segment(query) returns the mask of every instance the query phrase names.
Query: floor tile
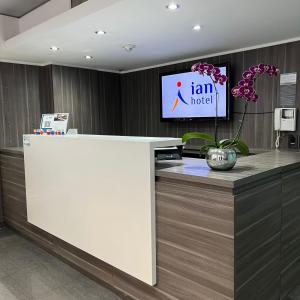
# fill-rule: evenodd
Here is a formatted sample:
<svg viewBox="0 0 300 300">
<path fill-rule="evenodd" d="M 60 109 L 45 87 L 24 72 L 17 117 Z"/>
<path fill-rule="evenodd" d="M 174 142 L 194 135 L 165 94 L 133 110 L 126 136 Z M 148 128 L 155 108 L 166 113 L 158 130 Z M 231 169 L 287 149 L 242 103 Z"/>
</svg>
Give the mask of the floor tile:
<svg viewBox="0 0 300 300">
<path fill-rule="evenodd" d="M 121 298 L 106 288 L 91 280 L 84 275 L 19 235 L 10 229 L 0 230 L 0 300 L 82 300 L 121 300 Z"/>
</svg>

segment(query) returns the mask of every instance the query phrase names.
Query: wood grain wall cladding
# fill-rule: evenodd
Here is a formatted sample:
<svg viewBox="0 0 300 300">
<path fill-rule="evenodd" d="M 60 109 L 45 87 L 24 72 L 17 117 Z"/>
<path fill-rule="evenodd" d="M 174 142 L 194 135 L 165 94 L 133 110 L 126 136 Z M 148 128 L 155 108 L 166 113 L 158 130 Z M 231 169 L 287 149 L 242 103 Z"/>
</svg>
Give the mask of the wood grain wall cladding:
<svg viewBox="0 0 300 300">
<path fill-rule="evenodd" d="M 281 227 L 282 177 L 280 173 L 268 178 L 269 182 L 264 181 L 257 183 L 255 188 L 245 190 L 235 196 L 235 271 L 236 299 L 240 300 L 263 299 L 280 299 L 280 272 L 281 242 Z"/>
<path fill-rule="evenodd" d="M 125 135 L 168 136 L 181 137 L 186 131 L 201 131 L 212 133 L 214 126 L 213 122 L 209 121 L 173 122 L 160 122 L 160 73 L 171 72 L 187 69 L 188 70 L 195 61 L 191 61 L 182 63 L 125 74 L 121 76 L 123 123 L 123 131 Z M 270 79 L 266 76 L 257 81 L 257 88 L 260 99 L 259 103 L 250 105 L 243 132 L 241 137 L 248 142 L 251 148 L 258 148 L 269 149 L 274 148 L 273 115 L 274 108 L 279 106 L 279 78 Z M 242 52 L 208 58 L 202 60 L 211 63 L 221 63 L 228 62 L 230 65 L 230 72 L 231 76 L 230 81 L 232 85 L 239 80 L 244 69 L 261 62 L 269 64 L 274 64 L 278 66 L 282 73 L 291 72 L 296 72 L 300 73 L 300 56 L 296 53 L 300 53 L 300 42 L 294 42 L 285 44 Z M 221 120 L 220 131 L 220 137 L 232 137 L 239 124 L 243 107 L 242 101 L 232 99 L 233 105 L 233 111 L 232 120 L 228 122 Z M 300 109 L 300 84 L 297 84 L 297 94 L 296 107 Z M 287 138 L 284 137 L 282 143 L 283 148 L 287 146 Z M 296 134 L 300 135 L 300 122 L 298 122 L 298 128 Z"/>
<path fill-rule="evenodd" d="M 67 67 L 52 65 L 54 111 L 66 112 L 70 113 L 70 119 L 69 128 L 78 128 L 80 133 L 91 134 L 121 134 L 121 101 L 119 92 L 120 90 L 120 80 L 119 75 L 105 72 L 100 72 L 92 70 Z"/>
<path fill-rule="evenodd" d="M 78 128 L 80 133 L 92 134 L 96 134 L 100 132 L 100 125 L 99 123 L 100 117 L 98 101 L 99 100 L 97 71 L 57 66 L 53 66 L 52 65 L 54 110 L 58 112 L 66 112 L 70 113 L 69 128 Z"/>
<path fill-rule="evenodd" d="M 40 106 L 39 83 L 39 67 L 18 64 L 0 63 L 0 114 L 1 118 L 0 123 L 0 147 L 15 146 L 21 146 L 22 144 L 23 133 L 28 133 L 39 126 L 40 120 Z"/>
<path fill-rule="evenodd" d="M 0 63 L 0 147 L 17 147 L 22 145 L 22 138 L 24 133 L 31 133 L 34 128 L 39 128 L 41 115 L 42 113 L 65 112 L 70 112 L 70 120 L 69 127 L 74 128 L 78 128 L 80 133 L 87 134 L 121 134 L 122 130 L 122 124 L 120 90 L 120 75 L 106 72 L 100 72 L 91 70 L 50 65 L 43 67 L 31 66 L 18 64 L 4 63 Z"/>
<path fill-rule="evenodd" d="M 55 112 L 54 108 L 53 93 L 53 82 L 52 65 L 47 65 L 49 66 L 41 67 L 39 69 L 39 85 L 40 105 L 40 113 L 42 114 L 49 113 L 53 113 Z"/>
<path fill-rule="evenodd" d="M 4 221 L 11 219 L 23 225 L 27 220 L 26 196 L 25 183 L 24 162 L 23 155 L 12 155 L 9 153 L 2 154 L 1 152 L 0 157 L 0 163 L 1 185 L 1 195 L 3 211 Z"/>
<path fill-rule="evenodd" d="M 286 173 L 283 177 L 283 183 L 282 187 L 283 191 L 282 204 L 282 227 L 283 227 L 281 236 L 282 242 L 281 278 L 282 278 L 281 284 L 282 296 L 285 297 L 295 286 L 300 284 L 300 217 L 299 213 L 300 205 L 300 188 L 299 184 L 300 180 L 300 170 L 293 170 Z"/>
<path fill-rule="evenodd" d="M 119 74 L 110 73 L 102 72 L 98 72 L 99 103 L 100 117 L 100 126 L 102 134 L 122 135 L 122 118 L 121 95 L 121 78 Z"/>
<path fill-rule="evenodd" d="M 2 186 L 0 183 L 0 230 L 5 226 L 4 224 L 3 209 L 3 199 Z"/>
</svg>

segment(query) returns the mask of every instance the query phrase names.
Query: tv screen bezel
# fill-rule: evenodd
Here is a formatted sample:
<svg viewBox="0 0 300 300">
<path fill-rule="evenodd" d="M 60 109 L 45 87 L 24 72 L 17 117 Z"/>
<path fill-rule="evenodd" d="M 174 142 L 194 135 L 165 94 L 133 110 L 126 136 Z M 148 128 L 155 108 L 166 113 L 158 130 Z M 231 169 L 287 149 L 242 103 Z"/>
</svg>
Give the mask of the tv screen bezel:
<svg viewBox="0 0 300 300">
<path fill-rule="evenodd" d="M 201 121 L 201 120 L 205 121 L 209 120 L 213 120 L 216 118 L 214 117 L 197 117 L 175 118 L 167 118 L 163 117 L 163 111 L 162 84 L 162 77 L 165 76 L 191 72 L 191 70 L 189 69 L 181 69 L 174 71 L 162 72 L 159 74 L 160 86 L 160 119 L 162 122 L 175 121 L 192 121 L 196 120 Z M 229 73 L 230 66 L 228 62 L 224 63 L 214 64 L 214 66 L 219 67 L 226 67 L 226 75 L 229 79 L 226 83 L 227 88 L 226 97 L 226 116 L 224 117 L 218 117 L 218 120 L 225 120 L 227 121 L 231 119 L 232 103 L 231 104 L 230 89 L 230 71 Z"/>
</svg>

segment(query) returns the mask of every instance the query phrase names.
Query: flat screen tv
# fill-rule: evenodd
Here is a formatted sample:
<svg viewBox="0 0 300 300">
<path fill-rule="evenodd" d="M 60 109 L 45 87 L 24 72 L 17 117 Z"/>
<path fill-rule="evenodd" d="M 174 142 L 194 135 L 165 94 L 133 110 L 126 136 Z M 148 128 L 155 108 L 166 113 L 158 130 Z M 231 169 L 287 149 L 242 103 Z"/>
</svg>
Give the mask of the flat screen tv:
<svg viewBox="0 0 300 300">
<path fill-rule="evenodd" d="M 175 73 L 161 74 L 160 78 L 161 88 L 161 119 L 165 121 L 172 120 L 181 120 L 204 119 L 214 118 L 215 116 L 216 95 L 213 84 L 209 76 L 204 76 L 200 75 L 196 72 L 184 71 L 185 72 Z M 218 110 L 218 117 L 221 119 L 229 119 L 230 108 L 229 95 L 229 84 L 227 83 L 222 86 L 218 84 L 217 87 L 219 93 Z M 219 65 L 222 74 L 228 75 L 228 65 Z"/>
</svg>

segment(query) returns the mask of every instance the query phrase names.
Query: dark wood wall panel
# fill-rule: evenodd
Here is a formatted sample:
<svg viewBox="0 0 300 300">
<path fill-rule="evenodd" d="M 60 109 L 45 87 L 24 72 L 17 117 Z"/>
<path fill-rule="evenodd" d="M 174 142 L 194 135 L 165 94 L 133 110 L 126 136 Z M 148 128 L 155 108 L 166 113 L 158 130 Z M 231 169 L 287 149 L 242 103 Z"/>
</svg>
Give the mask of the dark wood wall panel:
<svg viewBox="0 0 300 300">
<path fill-rule="evenodd" d="M 122 119 L 121 96 L 121 86 L 120 75 L 112 73 L 98 72 L 99 101 L 99 108 L 100 114 L 99 119 L 101 131 L 102 134 L 109 134 L 118 135 L 122 134 Z"/>
<path fill-rule="evenodd" d="M 85 69 L 59 66 L 54 65 L 52 68 L 53 88 L 54 112 L 63 112 L 70 113 L 70 119 L 69 128 L 78 128 L 80 133 L 89 134 L 119 134 L 121 131 L 121 114 L 119 90 L 120 90 L 120 79 L 118 74 L 114 74 Z"/>
<path fill-rule="evenodd" d="M 1 153 L 0 156 L 1 190 L 3 192 L 1 193 L 4 221 L 11 220 L 23 224 L 27 221 L 26 196 L 25 183 L 24 160 L 23 155 L 19 154 Z"/>
<path fill-rule="evenodd" d="M 34 128 L 39 128 L 40 124 L 40 118 L 42 113 L 62 112 L 70 112 L 70 120 L 69 127 L 78 128 L 80 133 L 89 134 L 121 134 L 122 130 L 122 125 L 120 87 L 120 75 L 110 73 L 84 69 L 48 65 L 50 66 L 40 67 L 28 65 L 7 63 L 0 63 L 0 147 L 15 147 L 22 146 L 22 137 L 24 133 L 31 133 Z"/>
<path fill-rule="evenodd" d="M 297 97 L 296 106 L 298 109 L 298 117 L 300 117 L 300 112 L 299 114 L 300 108 L 300 98 L 299 100 L 300 94 L 300 83 L 299 79 L 300 75 L 299 73 L 300 67 L 300 59 L 299 55 L 300 51 L 300 42 L 296 43 L 291 43 L 286 45 L 285 52 L 285 57 L 289 59 L 285 59 L 285 64 L 284 68 L 286 71 L 293 72 L 298 72 L 297 79 L 297 92 L 296 90 Z M 298 135 L 300 132 L 300 122 L 297 122 L 297 129 Z"/>
<path fill-rule="evenodd" d="M 280 298 L 280 277 L 281 235 L 281 211 L 282 187 L 281 174 L 268 178 L 268 182 L 256 183 L 255 189 L 248 189 L 236 195 L 235 200 L 235 268 L 236 300 L 250 300 L 254 299 L 271 300 Z"/>
<path fill-rule="evenodd" d="M 0 147 L 15 146 L 22 146 L 22 135 L 25 133 L 30 133 L 33 129 L 38 127 L 40 122 L 40 106 L 39 83 L 39 67 L 26 65 L 4 63 L 0 63 L 0 114 L 1 118 L 0 125 Z"/>
<path fill-rule="evenodd" d="M 125 135 L 168 136 L 180 137 L 184 133 L 188 131 L 204 131 L 212 134 L 214 127 L 214 123 L 210 121 L 176 122 L 160 122 L 160 90 L 159 73 L 170 72 L 186 69 L 190 69 L 191 65 L 198 61 L 192 61 L 173 65 L 150 69 L 131 73 L 123 74 L 121 78 L 123 129 Z M 278 106 L 279 94 L 279 77 L 270 79 L 267 75 L 257 81 L 257 87 L 260 98 L 259 103 L 250 105 L 242 136 L 249 144 L 251 148 L 269 149 L 274 148 L 273 115 L 274 108 Z M 300 42 L 284 44 L 242 52 L 204 59 L 202 60 L 211 63 L 218 63 L 229 62 L 231 69 L 230 74 L 231 76 L 230 81 L 232 85 L 236 84 L 244 70 L 254 64 L 263 63 L 278 65 L 282 73 L 289 72 L 296 72 L 300 73 L 300 57 L 298 54 L 300 50 Z M 233 113 L 232 120 L 228 122 L 220 121 L 220 137 L 231 137 L 237 128 L 240 120 L 243 109 L 243 101 L 232 98 L 233 106 Z M 296 105 L 300 110 L 300 84 L 297 85 L 297 98 Z M 282 146 L 287 147 L 287 139 L 283 137 Z M 297 134 L 300 135 L 300 126 L 298 121 L 298 129 Z"/>
<path fill-rule="evenodd" d="M 39 69 L 39 83 L 40 103 L 40 112 L 41 114 L 50 113 L 54 113 L 53 91 L 53 82 L 52 69 L 52 65 L 47 65 L 49 66 L 41 67 Z"/>
<path fill-rule="evenodd" d="M 234 199 L 232 193 L 218 191 L 199 185 L 193 187 L 182 181 L 171 181 L 159 179 L 156 186 L 158 255 L 158 267 L 168 271 L 166 278 L 169 286 L 165 287 L 165 281 L 158 282 L 158 287 L 164 290 L 177 299 L 233 299 L 234 295 L 234 222 Z M 198 290 L 199 295 L 195 294 Z"/>
<path fill-rule="evenodd" d="M 282 243 L 281 275 L 282 279 L 281 287 L 282 291 L 282 296 L 285 297 L 295 286 L 300 285 L 300 217 L 299 213 L 300 207 L 300 188 L 299 184 L 300 180 L 300 170 L 296 171 L 291 171 L 286 173 L 283 177 L 282 215 L 282 226 L 283 228 L 281 237 Z"/>
<path fill-rule="evenodd" d="M 55 112 L 63 112 L 70 113 L 70 119 L 69 128 L 78 128 L 80 133 L 92 134 L 96 134 L 100 132 L 99 119 L 99 113 L 97 79 L 97 71 L 59 66 L 52 66 L 53 74 L 53 78 L 54 108 Z"/>
</svg>

